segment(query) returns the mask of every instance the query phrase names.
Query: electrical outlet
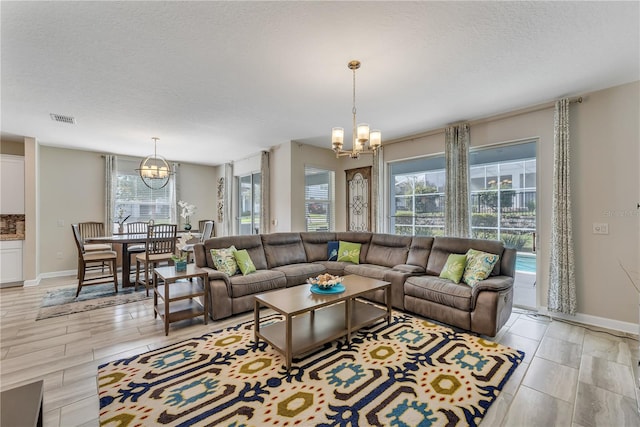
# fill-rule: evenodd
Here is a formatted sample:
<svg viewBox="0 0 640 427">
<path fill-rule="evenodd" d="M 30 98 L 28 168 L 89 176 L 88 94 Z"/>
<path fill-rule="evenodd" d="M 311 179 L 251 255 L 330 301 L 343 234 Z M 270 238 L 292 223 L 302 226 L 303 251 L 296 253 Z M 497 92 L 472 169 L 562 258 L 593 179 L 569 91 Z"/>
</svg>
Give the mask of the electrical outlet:
<svg viewBox="0 0 640 427">
<path fill-rule="evenodd" d="M 65 221 L 62 219 L 58 219 L 57 222 L 57 227 L 62 228 L 65 226 Z"/>
<path fill-rule="evenodd" d="M 59 259 L 63 259 L 63 252 L 57 252 L 56 254 L 56 258 Z"/>
<path fill-rule="evenodd" d="M 593 223 L 592 230 L 593 234 L 600 234 L 605 235 L 609 234 L 608 225 L 608 223 Z"/>
</svg>

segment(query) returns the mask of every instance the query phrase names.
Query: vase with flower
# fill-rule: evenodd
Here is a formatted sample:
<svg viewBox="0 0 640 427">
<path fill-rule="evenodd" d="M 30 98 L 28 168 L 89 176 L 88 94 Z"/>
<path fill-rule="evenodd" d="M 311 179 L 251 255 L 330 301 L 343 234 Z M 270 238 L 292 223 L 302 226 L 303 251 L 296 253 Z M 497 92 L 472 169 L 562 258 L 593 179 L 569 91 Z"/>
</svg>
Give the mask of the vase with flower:
<svg viewBox="0 0 640 427">
<path fill-rule="evenodd" d="M 180 215 L 184 220 L 184 229 L 188 231 L 192 228 L 190 221 L 190 217 L 195 213 L 196 209 L 195 205 L 194 205 L 182 200 L 178 202 L 179 207 L 180 205 L 181 211 Z"/>
</svg>

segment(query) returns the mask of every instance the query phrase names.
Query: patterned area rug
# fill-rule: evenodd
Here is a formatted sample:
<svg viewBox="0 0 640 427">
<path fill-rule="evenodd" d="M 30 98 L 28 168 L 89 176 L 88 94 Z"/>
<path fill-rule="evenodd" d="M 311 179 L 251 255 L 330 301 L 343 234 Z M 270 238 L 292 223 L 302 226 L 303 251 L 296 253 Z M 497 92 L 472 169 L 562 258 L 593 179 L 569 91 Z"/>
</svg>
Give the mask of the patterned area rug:
<svg viewBox="0 0 640 427">
<path fill-rule="evenodd" d="M 379 323 L 354 335 L 350 346 L 343 341 L 335 341 L 299 359 L 295 359 L 291 371 L 286 373 L 284 357 L 262 341 L 256 348 L 253 338 L 253 322 L 247 322 L 231 328 L 129 358 L 108 363 L 99 367 L 100 425 L 134 426 L 141 425 L 199 426 L 210 425 L 233 426 L 366 426 L 440 426 L 477 425 L 524 357 L 523 352 L 400 313 L 395 313 L 392 324 Z M 274 314 L 269 321 L 279 320 Z"/>
<path fill-rule="evenodd" d="M 133 287 L 123 289 L 119 287 L 117 295 L 114 291 L 114 286 L 112 282 L 107 284 L 91 285 L 83 288 L 77 298 L 75 297 L 77 286 L 49 291 L 44 297 L 36 320 L 40 320 L 55 317 L 86 311 L 143 300 L 151 297 L 147 297 L 145 287 L 140 287 L 136 293 Z"/>
</svg>

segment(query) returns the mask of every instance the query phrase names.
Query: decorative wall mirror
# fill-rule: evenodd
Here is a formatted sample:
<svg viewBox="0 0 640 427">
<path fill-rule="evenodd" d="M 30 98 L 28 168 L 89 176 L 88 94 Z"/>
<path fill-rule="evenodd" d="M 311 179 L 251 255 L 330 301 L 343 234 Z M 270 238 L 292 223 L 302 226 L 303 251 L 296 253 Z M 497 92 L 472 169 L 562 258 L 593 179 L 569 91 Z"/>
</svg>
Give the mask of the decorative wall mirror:
<svg viewBox="0 0 640 427">
<path fill-rule="evenodd" d="M 347 199 L 347 231 L 371 231 L 371 184 L 372 166 L 367 167 L 346 170 L 346 183 L 347 189 L 346 193 Z"/>
</svg>

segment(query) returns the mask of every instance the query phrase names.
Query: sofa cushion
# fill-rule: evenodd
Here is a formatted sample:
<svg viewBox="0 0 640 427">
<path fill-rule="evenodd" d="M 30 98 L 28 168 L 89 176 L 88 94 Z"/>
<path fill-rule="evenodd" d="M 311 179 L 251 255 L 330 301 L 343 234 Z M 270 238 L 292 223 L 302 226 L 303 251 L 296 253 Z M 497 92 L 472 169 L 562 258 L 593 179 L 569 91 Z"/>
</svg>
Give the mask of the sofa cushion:
<svg viewBox="0 0 640 427">
<path fill-rule="evenodd" d="M 228 275 L 233 276 L 239 272 L 238 265 L 233 252 L 236 252 L 236 248 L 232 245 L 231 247 L 227 248 L 215 249 L 211 249 L 210 252 L 213 263 L 215 269 Z"/>
<path fill-rule="evenodd" d="M 390 267 L 397 265 L 406 263 L 408 254 L 412 239 L 410 236 L 405 236 L 386 234 L 373 234 L 366 256 L 366 263 L 380 265 Z"/>
<path fill-rule="evenodd" d="M 502 256 L 504 249 L 503 243 L 500 241 L 446 237 L 435 237 L 433 245 L 431 249 L 427 264 L 427 273 L 438 276 L 442 270 L 450 254 L 464 254 L 470 249 L 478 250 Z M 496 263 L 490 275 L 501 275 L 500 263 Z"/>
<path fill-rule="evenodd" d="M 247 251 L 247 250 L 237 250 L 233 252 L 234 256 L 239 268 L 243 275 L 247 275 L 256 271 L 255 265 L 253 263 Z"/>
<path fill-rule="evenodd" d="M 467 261 L 465 269 L 464 267 L 463 281 L 470 286 L 474 286 L 481 281 L 487 278 L 493 269 L 494 265 L 498 262 L 499 256 L 497 255 L 471 249 L 470 248 L 466 255 Z"/>
<path fill-rule="evenodd" d="M 268 268 L 260 235 L 244 235 L 242 236 L 235 236 L 215 237 L 205 241 L 203 247 L 204 251 L 198 246 L 197 250 L 194 245 L 194 248 L 197 267 L 206 267 L 215 268 L 209 249 L 214 249 L 227 248 L 233 245 L 238 250 L 246 249 L 248 252 L 257 270 L 264 270 Z"/>
<path fill-rule="evenodd" d="M 237 275 L 230 277 L 231 291 L 231 297 L 235 298 L 247 295 L 251 295 L 285 287 L 287 282 L 285 275 L 281 271 L 267 270 L 258 270 L 255 272 L 246 276 L 242 275 Z"/>
<path fill-rule="evenodd" d="M 385 274 L 388 271 L 392 269 L 389 267 L 382 266 L 370 264 L 350 264 L 345 267 L 344 272 L 346 274 L 354 274 L 366 277 L 368 277 L 380 280 L 384 280 Z"/>
<path fill-rule="evenodd" d="M 327 245 L 328 241 L 337 241 L 335 232 L 301 232 L 300 234 L 306 254 L 307 262 L 326 261 L 328 252 Z"/>
<path fill-rule="evenodd" d="M 409 250 L 407 258 L 406 264 L 421 266 L 426 271 L 427 262 L 433 245 L 434 239 L 433 237 L 417 236 L 413 236 Z"/>
<path fill-rule="evenodd" d="M 299 233 L 286 232 L 288 233 L 281 233 L 265 234 L 261 235 L 267 264 L 269 269 L 280 266 L 307 262 L 305 250 Z"/>
<path fill-rule="evenodd" d="M 337 261 L 346 262 L 357 264 L 360 262 L 360 254 L 361 244 L 352 242 L 339 241 L 338 253 L 337 257 Z"/>
<path fill-rule="evenodd" d="M 323 265 L 316 263 L 302 263 L 298 264 L 294 264 L 276 267 L 272 271 L 279 271 L 285 274 L 287 281 L 286 287 L 296 286 L 305 283 L 308 278 L 317 276 L 323 274 L 327 271 Z"/>
<path fill-rule="evenodd" d="M 441 278 L 448 279 L 459 284 L 465 270 L 467 263 L 467 255 L 450 254 L 445 265 L 442 270 L 439 276 Z"/>
<path fill-rule="evenodd" d="M 327 273 L 340 276 L 344 275 L 345 273 L 344 271 L 346 266 L 352 265 L 354 264 L 346 262 L 330 261 L 325 260 L 323 261 L 315 261 L 314 264 L 319 264 L 325 267 Z"/>
<path fill-rule="evenodd" d="M 417 298 L 452 307 L 461 310 L 468 311 L 472 311 L 472 288 L 463 283 L 457 284 L 449 280 L 433 276 L 415 276 L 408 278 L 405 282 L 404 289 L 405 295 L 412 296 Z"/>
<path fill-rule="evenodd" d="M 339 243 L 339 241 L 331 241 L 327 242 L 327 260 L 330 261 L 337 261 L 338 257 Z"/>
<path fill-rule="evenodd" d="M 364 264 L 366 263 L 366 256 L 368 249 L 373 233 L 369 232 L 361 232 L 349 231 L 347 232 L 337 232 L 335 240 L 341 241 L 352 242 L 361 244 L 360 255 L 359 263 Z"/>
</svg>

